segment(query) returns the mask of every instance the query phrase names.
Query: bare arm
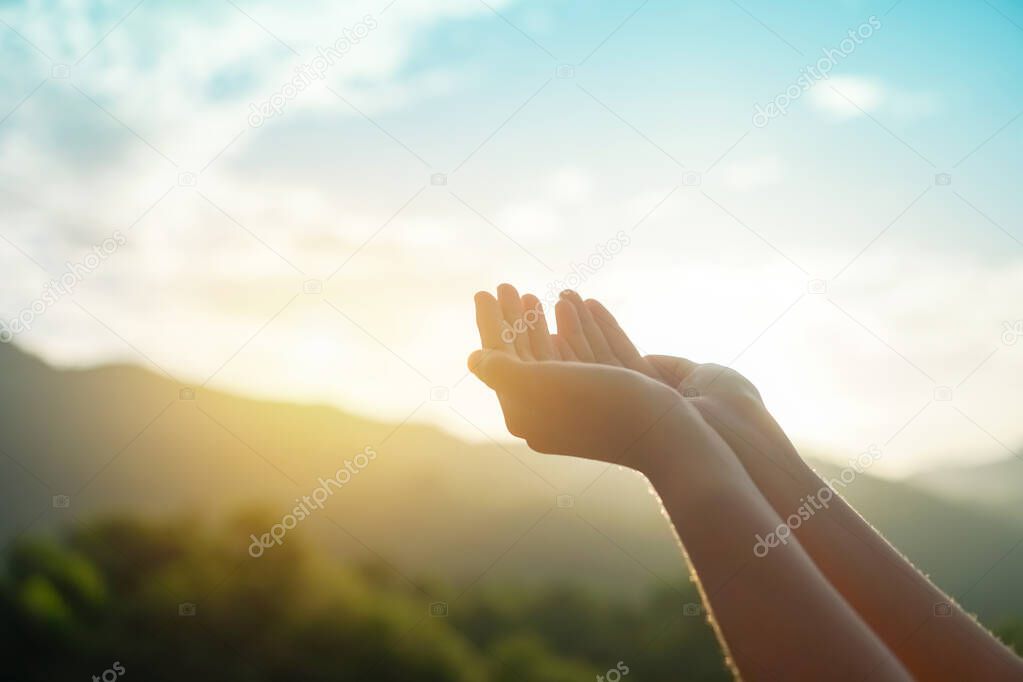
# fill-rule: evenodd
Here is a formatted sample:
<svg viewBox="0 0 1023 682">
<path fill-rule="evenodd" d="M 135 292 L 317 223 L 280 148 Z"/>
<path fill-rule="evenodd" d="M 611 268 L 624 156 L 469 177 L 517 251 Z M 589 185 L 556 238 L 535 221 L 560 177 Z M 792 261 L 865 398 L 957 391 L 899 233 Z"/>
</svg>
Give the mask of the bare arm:
<svg viewBox="0 0 1023 682">
<path fill-rule="evenodd" d="M 801 508 L 815 510 L 810 518 L 794 527 L 793 535 L 834 587 L 838 590 L 914 675 L 922 679 L 959 680 L 980 677 L 991 680 L 1017 680 L 1023 678 L 1023 662 L 922 574 L 804 462 L 778 428 L 765 423 L 764 431 L 778 434 L 777 438 L 762 437 L 732 420 L 730 412 L 713 403 L 702 409 L 730 444 L 759 490 L 781 517 L 798 514 Z M 788 547 L 780 546 L 770 551 L 785 553 Z M 771 419 L 765 410 L 757 419 Z"/>
<path fill-rule="evenodd" d="M 860 680 L 871 674 L 882 680 L 910 679 L 899 662 L 827 581 L 798 543 L 765 559 L 756 559 L 749 548 L 752 535 L 781 523 L 777 513 L 763 497 L 729 446 L 678 393 L 661 383 L 624 368 L 554 360 L 550 356 L 559 343 L 544 331 L 523 344 L 500 334 L 522 316 L 522 305 L 513 289 L 502 286 L 500 303 L 485 293 L 477 296 L 477 313 L 484 349 L 471 355 L 470 368 L 498 394 L 509 430 L 527 441 L 537 451 L 626 464 L 644 472 L 655 487 L 689 557 L 719 635 L 737 671 L 753 680 L 766 678 Z"/>
<path fill-rule="evenodd" d="M 657 454 L 661 462 L 647 463 L 641 468 L 655 486 L 680 538 L 717 629 L 739 671 L 748 679 L 838 679 L 862 680 L 870 676 L 878 680 L 910 679 L 899 662 L 827 581 L 797 542 L 786 551 L 759 559 L 752 554 L 750 538 L 782 521 L 738 464 L 736 457 L 716 432 L 699 421 L 700 434 L 680 428 L 665 452 Z"/>
<path fill-rule="evenodd" d="M 727 442 L 761 493 L 785 524 L 757 531 L 753 546 L 765 557 L 788 552 L 796 545 L 778 542 L 778 530 L 793 536 L 823 574 L 914 676 L 930 680 L 957 680 L 981 677 L 994 680 L 1023 679 L 1023 662 L 982 627 L 916 569 L 800 458 L 787 437 L 765 408 L 758 392 L 748 381 L 730 369 L 666 356 L 641 357 L 609 312 L 593 300 L 586 304 L 619 361 L 677 388 Z"/>
</svg>

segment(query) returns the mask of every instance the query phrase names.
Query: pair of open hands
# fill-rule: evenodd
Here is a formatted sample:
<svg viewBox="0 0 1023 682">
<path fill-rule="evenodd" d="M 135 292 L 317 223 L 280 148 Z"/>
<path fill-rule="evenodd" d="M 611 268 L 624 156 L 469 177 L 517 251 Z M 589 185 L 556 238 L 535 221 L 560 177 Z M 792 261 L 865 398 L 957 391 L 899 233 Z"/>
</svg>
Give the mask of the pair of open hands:
<svg viewBox="0 0 1023 682">
<path fill-rule="evenodd" d="M 732 448 L 751 449 L 783 436 L 766 411 L 756 389 L 742 375 L 716 364 L 699 364 L 680 357 L 641 354 L 609 311 L 596 300 L 583 300 L 575 291 L 563 291 L 555 309 L 558 333 L 551 335 L 540 300 L 530 294 L 520 297 L 514 286 L 501 284 L 495 297 L 485 291 L 475 295 L 476 315 L 482 346 L 469 357 L 469 368 L 498 394 L 509 432 L 525 439 L 532 449 L 545 453 L 570 455 L 631 466 L 642 471 L 650 442 L 662 437 L 665 423 L 716 430 Z"/>
</svg>

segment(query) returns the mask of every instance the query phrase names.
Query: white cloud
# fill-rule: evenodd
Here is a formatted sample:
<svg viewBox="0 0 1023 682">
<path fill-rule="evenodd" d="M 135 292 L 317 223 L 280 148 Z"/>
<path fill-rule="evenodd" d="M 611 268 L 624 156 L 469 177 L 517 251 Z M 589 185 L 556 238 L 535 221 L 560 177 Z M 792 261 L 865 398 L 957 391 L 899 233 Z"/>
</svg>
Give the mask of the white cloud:
<svg viewBox="0 0 1023 682">
<path fill-rule="evenodd" d="M 250 105 L 261 103 L 296 77 L 295 69 L 310 63 L 320 47 L 330 46 L 349 29 L 380 10 L 380 2 L 334 3 L 321 0 L 303 5 L 301 13 L 275 2 L 244 3 L 245 15 L 228 3 L 198 4 L 185 11 L 175 5 L 144 3 L 117 25 L 131 7 L 122 3 L 98 7 L 77 3 L 6 3 L 4 19 L 51 57 L 70 66 L 70 79 L 51 79 L 24 101 L 0 128 L 0 169 L 11 169 L 12 180 L 46 209 L 34 218 L 51 227 L 60 222 L 56 213 L 76 214 L 79 224 L 125 223 L 125 192 L 136 216 L 183 172 L 198 172 L 241 132 L 229 155 L 239 155 L 310 112 L 356 120 L 361 117 L 324 88 L 324 82 L 371 117 L 456 88 L 460 74 L 451 68 L 408 70 L 410 53 L 422 34 L 439 22 L 490 11 L 474 0 L 403 1 L 400 8 L 375 17 L 376 26 L 327 71 L 325 79 L 298 93 L 269 127 L 249 128 Z M 51 74 L 52 63 L 14 37 L 0 44 L 0 59 L 20 68 L 0 70 L 0 98 L 9 110 Z M 45 197 L 40 190 L 30 178 L 46 178 Z M 296 56 L 267 32 L 298 51 Z"/>
<path fill-rule="evenodd" d="M 853 76 L 834 76 L 817 84 L 811 92 L 811 101 L 817 109 L 840 119 L 853 118 L 876 110 L 881 104 L 885 95 L 883 86 L 876 80 Z"/>
<path fill-rule="evenodd" d="M 935 113 L 938 108 L 938 98 L 932 93 L 893 88 L 874 78 L 858 76 L 833 76 L 816 84 L 811 92 L 811 102 L 815 108 L 836 119 L 843 120 L 862 116 L 868 113 L 882 112 L 904 119 L 918 119 Z"/>
<path fill-rule="evenodd" d="M 245 129 L 249 104 L 274 92 L 364 9 L 318 0 L 301 8 L 247 0 L 243 8 L 302 54 L 297 58 L 227 2 L 188 9 L 145 2 L 64 80 L 50 80 L 0 127 L 0 203 L 5 213 L 4 236 L 57 270 L 116 228 L 124 229 L 169 189 L 181 169 L 198 170 L 243 128 L 245 134 L 200 178 L 199 187 L 244 227 L 219 213 L 190 188 L 175 188 L 131 233 L 128 245 L 76 292 L 77 299 L 125 338 L 176 373 L 202 378 L 224 362 L 299 290 L 302 279 L 261 240 L 314 277 L 324 277 L 359 249 L 357 257 L 327 287 L 327 295 L 390 349 L 442 384 L 464 377 L 463 353 L 475 343 L 468 293 L 505 278 L 538 291 L 621 229 L 634 243 L 585 284 L 587 295 L 615 295 L 648 349 L 726 362 L 750 344 L 805 287 L 805 279 L 770 246 L 812 269 L 819 262 L 846 263 L 854 251 L 805 252 L 837 239 L 821 217 L 852 223 L 863 214 L 800 181 L 807 167 L 788 147 L 784 160 L 744 142 L 703 187 L 672 188 L 679 178 L 642 163 L 648 148 L 627 129 L 607 168 L 585 156 L 592 143 L 561 135 L 553 145 L 541 137 L 561 112 L 550 108 L 555 85 L 534 100 L 486 151 L 491 152 L 532 115 L 545 122 L 534 148 L 516 148 L 523 166 L 466 167 L 450 186 L 486 219 L 454 200 L 445 188 L 429 187 L 399 211 L 427 177 L 421 165 L 321 87 L 304 92 L 262 129 Z M 740 358 L 796 435 L 834 447 L 860 448 L 870 438 L 887 438 L 918 406 L 919 377 L 879 340 L 816 298 L 808 297 Z M 853 278 L 868 272 L 867 257 L 839 281 L 835 299 L 920 366 L 954 385 L 995 345 L 1009 304 L 1023 299 L 1023 272 L 920 254 L 918 244 L 893 244 L 898 228 L 872 247 L 869 255 L 891 253 L 857 289 Z M 301 297 L 216 378 L 235 389 L 307 399 L 312 395 L 401 420 L 422 398 L 422 378 L 315 297 Z M 458 160 L 522 101 L 514 96 L 484 129 L 458 137 L 452 123 L 436 136 L 413 105 L 486 76 L 481 65 L 412 58 L 434 24 L 479 14 L 507 29 L 479 0 L 402 0 L 329 76 L 333 87 L 399 137 L 420 134 L 431 162 L 449 142 Z M 4 18 L 55 58 L 72 63 L 121 18 L 69 3 L 5 4 Z M 107 330 L 66 301 L 47 314 L 25 343 L 59 361 L 138 357 Z M 920 116 L 935 106 L 933 98 L 890 89 L 874 78 L 835 76 L 814 86 L 812 105 L 833 118 L 861 115 L 832 85 L 872 114 Z M 1023 343 L 1001 351 L 963 387 L 991 389 L 962 407 L 1007 443 L 1021 436 L 1011 394 L 987 373 L 1018 376 L 1023 369 Z M 12 107 L 49 73 L 50 64 L 12 38 L 0 44 L 0 58 L 19 67 L 0 71 L 0 100 Z M 0 258 L 10 283 L 0 290 L 0 312 L 9 316 L 43 290 L 42 273 L 7 244 L 0 241 Z M 328 356 L 321 342 L 303 347 L 306 338 L 340 339 L 339 372 L 324 372 L 310 361 L 298 383 L 288 370 L 306 348 Z M 469 380 L 471 419 L 503 431 L 492 402 Z M 941 431 L 916 435 L 921 453 L 947 446 Z M 554 269 L 549 272 L 486 222 L 490 220 Z M 713 184 L 719 176 L 729 189 L 773 191 L 720 198 Z M 177 161 L 180 169 L 165 161 L 111 116 Z M 741 224 L 702 194 L 704 189 L 750 227 Z M 104 107 L 108 115 L 74 89 L 74 83 Z M 384 114 L 406 112 L 392 127 Z M 735 141 L 732 129 L 714 151 Z M 620 123 L 594 109 L 617 130 Z"/>
</svg>

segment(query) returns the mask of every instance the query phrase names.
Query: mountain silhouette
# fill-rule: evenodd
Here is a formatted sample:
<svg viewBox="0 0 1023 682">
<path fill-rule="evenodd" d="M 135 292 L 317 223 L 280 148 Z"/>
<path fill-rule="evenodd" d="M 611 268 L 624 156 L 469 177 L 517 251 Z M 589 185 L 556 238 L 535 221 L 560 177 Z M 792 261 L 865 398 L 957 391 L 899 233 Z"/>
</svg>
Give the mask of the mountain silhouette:
<svg viewBox="0 0 1023 682">
<path fill-rule="evenodd" d="M 204 388 L 184 387 L 161 375 L 127 364 L 84 369 L 56 369 L 12 345 L 0 345 L 0 509 L 0 543 L 63 524 L 85 524 L 102 514 L 221 516 L 252 505 L 279 519 L 367 447 L 376 454 L 290 533 L 306 534 L 340 556 L 374 560 L 405 580 L 442 579 L 455 589 L 478 581 L 573 582 L 627 597 L 644 595 L 650 586 L 685 586 L 689 579 L 673 535 L 644 479 L 632 471 L 579 460 L 537 455 L 519 444 L 469 443 L 436 428 L 414 422 L 391 424 L 353 415 L 331 407 L 256 400 Z M 954 494 L 933 482 L 942 478 L 933 473 L 916 484 L 883 480 L 862 473 L 842 492 L 862 514 L 937 583 L 992 625 L 1023 612 L 1023 522 L 1016 506 L 985 504 L 993 479 L 1001 491 L 1023 490 L 1023 467 L 1009 463 L 978 468 L 975 475 L 953 472 Z M 814 463 L 828 477 L 838 474 L 834 465 Z"/>
</svg>

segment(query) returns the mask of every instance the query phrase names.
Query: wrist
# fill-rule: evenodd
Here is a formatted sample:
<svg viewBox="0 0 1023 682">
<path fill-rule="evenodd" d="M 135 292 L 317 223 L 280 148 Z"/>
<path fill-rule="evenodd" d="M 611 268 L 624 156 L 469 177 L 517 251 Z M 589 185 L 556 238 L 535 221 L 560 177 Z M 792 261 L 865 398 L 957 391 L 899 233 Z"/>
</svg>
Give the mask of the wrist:
<svg viewBox="0 0 1023 682">
<path fill-rule="evenodd" d="M 645 474 L 648 467 L 658 460 L 671 456 L 674 446 L 679 443 L 678 435 L 680 423 L 692 418 L 698 418 L 677 392 L 661 383 L 637 373 L 629 372 L 630 390 L 621 390 L 620 413 L 625 419 L 623 434 L 627 433 L 630 442 L 619 463 Z"/>
<path fill-rule="evenodd" d="M 691 494 L 698 496 L 717 494 L 734 481 L 747 479 L 744 467 L 734 452 L 713 428 L 705 422 L 699 412 L 688 401 L 680 400 L 651 431 L 651 437 L 645 440 L 637 453 L 635 468 L 645 475 L 655 489 L 660 493 L 669 488 L 677 489 L 680 484 L 685 486 Z"/>
<path fill-rule="evenodd" d="M 630 465 L 649 479 L 658 478 L 675 468 L 682 457 L 682 447 L 685 441 L 686 423 L 697 416 L 690 413 L 689 407 L 676 395 L 666 399 L 664 408 L 658 411 L 659 416 L 653 423 L 645 427 L 644 433 L 633 449 Z"/>
</svg>

